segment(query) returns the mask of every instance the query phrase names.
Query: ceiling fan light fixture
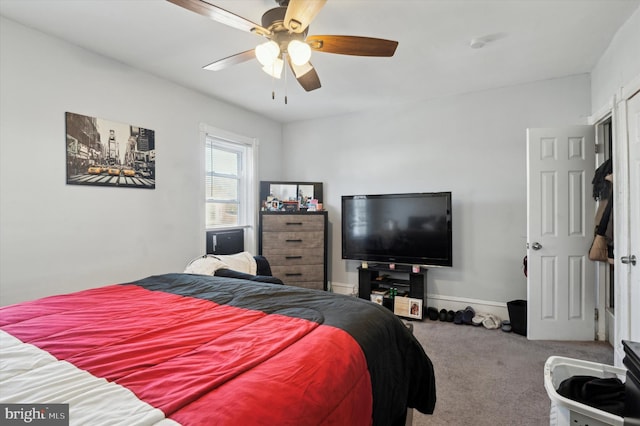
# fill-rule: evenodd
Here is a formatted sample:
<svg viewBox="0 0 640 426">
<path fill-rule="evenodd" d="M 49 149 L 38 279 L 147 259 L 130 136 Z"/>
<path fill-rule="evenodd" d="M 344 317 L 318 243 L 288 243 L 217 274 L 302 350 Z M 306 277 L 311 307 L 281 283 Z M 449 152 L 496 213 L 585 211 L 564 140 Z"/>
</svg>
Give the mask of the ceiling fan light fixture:
<svg viewBox="0 0 640 426">
<path fill-rule="evenodd" d="M 280 78 L 283 70 L 284 65 L 284 61 L 280 58 L 276 58 L 272 63 L 268 65 L 264 65 L 262 68 L 263 71 L 274 78 Z"/>
<path fill-rule="evenodd" d="M 275 62 L 278 58 L 280 54 L 280 50 L 278 44 L 272 40 L 256 46 L 255 50 L 255 54 L 257 59 L 264 67 L 268 67 Z"/>
<path fill-rule="evenodd" d="M 310 71 L 314 69 L 313 68 L 309 62 L 306 63 L 301 65 L 292 64 L 292 69 L 296 78 L 300 78 L 306 74 Z"/>
<path fill-rule="evenodd" d="M 275 0 L 281 7 L 275 7 L 262 14 L 262 26 L 210 3 L 211 0 L 167 0 L 175 5 L 223 24 L 265 37 L 270 40 L 251 49 L 216 61 L 204 67 L 208 70 L 219 70 L 257 58 L 265 73 L 279 79 L 283 72 L 286 86 L 287 73 L 284 69 L 284 62 L 287 62 L 301 87 L 308 92 L 321 88 L 320 80 L 314 66 L 309 62 L 312 50 L 335 54 L 372 57 L 393 57 L 398 45 L 397 41 L 361 36 L 329 35 L 316 35 L 308 36 L 309 26 L 328 0 Z M 484 42 L 496 40 L 500 34 L 484 36 Z"/>
<path fill-rule="evenodd" d="M 311 57 L 311 50 L 310 46 L 306 43 L 299 40 L 293 40 L 288 43 L 287 50 L 289 56 L 294 64 L 299 66 L 308 63 Z"/>
</svg>

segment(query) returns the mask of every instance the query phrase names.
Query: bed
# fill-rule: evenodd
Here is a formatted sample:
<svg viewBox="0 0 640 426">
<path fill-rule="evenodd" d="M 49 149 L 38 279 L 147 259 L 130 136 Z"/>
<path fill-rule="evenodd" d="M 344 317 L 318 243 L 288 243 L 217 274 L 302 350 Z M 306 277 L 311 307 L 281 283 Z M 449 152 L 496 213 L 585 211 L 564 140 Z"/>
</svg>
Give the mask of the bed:
<svg viewBox="0 0 640 426">
<path fill-rule="evenodd" d="M 70 424 L 183 425 L 305 425 L 310 424 L 381 425 L 402 424 L 408 407 L 432 414 L 436 401 L 433 365 L 404 322 L 381 306 L 361 299 L 314 290 L 227 277 L 175 273 L 148 277 L 140 280 L 40 299 L 0 308 L 0 403 L 41 404 L 68 404 Z"/>
</svg>

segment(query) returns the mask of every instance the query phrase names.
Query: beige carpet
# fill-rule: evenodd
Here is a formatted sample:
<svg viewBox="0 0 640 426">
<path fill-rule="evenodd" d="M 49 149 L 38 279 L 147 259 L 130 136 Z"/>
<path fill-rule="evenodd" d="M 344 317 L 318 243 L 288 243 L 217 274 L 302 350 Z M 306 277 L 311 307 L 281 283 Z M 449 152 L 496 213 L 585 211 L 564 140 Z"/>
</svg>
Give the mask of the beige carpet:
<svg viewBox="0 0 640 426">
<path fill-rule="evenodd" d="M 436 378 L 437 402 L 433 415 L 425 415 L 414 410 L 413 426 L 432 425 L 472 425 L 476 426 L 549 425 L 550 400 L 544 388 L 543 370 L 545 361 L 552 355 L 562 356 L 609 364 L 613 364 L 613 349 L 608 343 L 596 342 L 529 341 L 524 336 L 468 325 L 427 320 L 414 322 L 414 334 L 422 344 L 434 365 Z"/>
</svg>

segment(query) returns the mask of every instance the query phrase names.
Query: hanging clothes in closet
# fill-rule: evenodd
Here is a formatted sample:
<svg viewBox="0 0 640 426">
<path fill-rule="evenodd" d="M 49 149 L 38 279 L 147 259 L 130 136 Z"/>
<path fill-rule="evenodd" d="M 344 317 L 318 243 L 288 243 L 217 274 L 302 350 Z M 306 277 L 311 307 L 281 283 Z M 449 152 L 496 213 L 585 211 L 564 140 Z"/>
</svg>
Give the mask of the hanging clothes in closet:
<svg viewBox="0 0 640 426">
<path fill-rule="evenodd" d="M 596 212 L 595 223 L 594 238 L 598 235 L 603 236 L 606 242 L 607 248 L 607 262 L 613 264 L 613 250 L 614 246 L 613 237 L 613 197 L 612 184 L 613 180 L 611 159 L 608 159 L 597 168 L 592 182 L 593 186 L 593 198 L 600 203 Z"/>
</svg>

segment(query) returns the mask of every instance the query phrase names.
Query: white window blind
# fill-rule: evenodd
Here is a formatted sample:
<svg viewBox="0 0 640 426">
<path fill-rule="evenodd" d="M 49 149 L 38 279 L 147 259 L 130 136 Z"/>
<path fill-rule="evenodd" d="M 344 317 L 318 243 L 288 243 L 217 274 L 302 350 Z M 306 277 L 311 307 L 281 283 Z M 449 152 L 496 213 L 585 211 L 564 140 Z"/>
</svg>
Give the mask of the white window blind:
<svg viewBox="0 0 640 426">
<path fill-rule="evenodd" d="M 252 189 L 254 186 L 252 181 L 253 177 L 252 146 L 245 143 L 226 140 L 207 134 L 205 145 L 205 185 L 206 189 L 205 206 L 205 224 L 208 229 L 214 228 L 240 226 L 249 226 L 251 217 L 249 201 L 253 195 Z"/>
</svg>

